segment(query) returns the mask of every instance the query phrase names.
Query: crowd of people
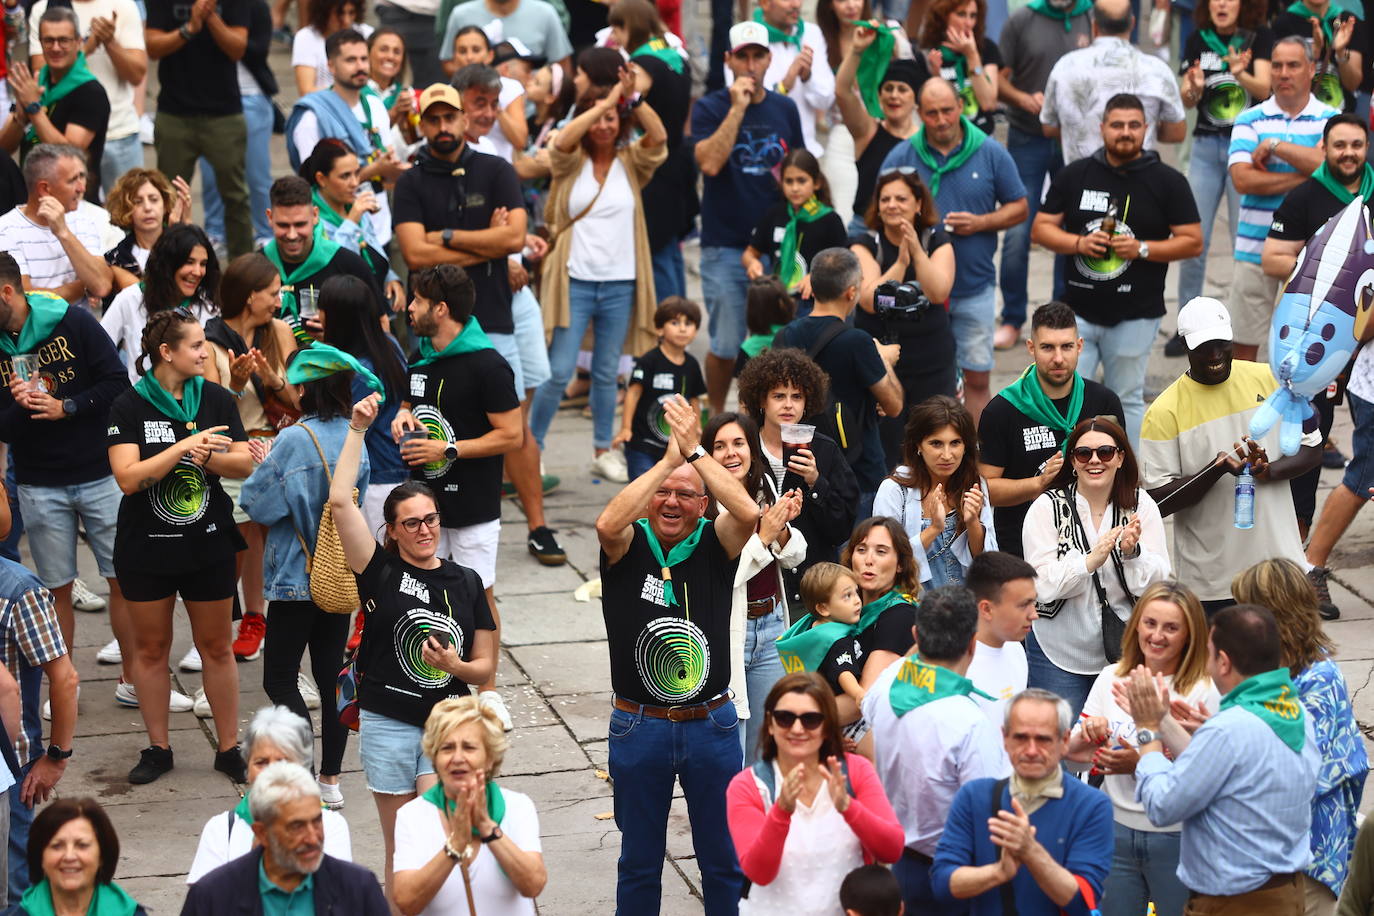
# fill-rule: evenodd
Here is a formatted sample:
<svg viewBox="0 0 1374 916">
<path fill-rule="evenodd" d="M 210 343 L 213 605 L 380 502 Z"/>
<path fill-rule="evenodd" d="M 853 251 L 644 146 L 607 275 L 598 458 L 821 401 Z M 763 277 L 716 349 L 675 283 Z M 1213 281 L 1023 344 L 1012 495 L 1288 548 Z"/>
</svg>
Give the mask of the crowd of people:
<svg viewBox="0 0 1374 916">
<path fill-rule="evenodd" d="M 548 880 L 534 801 L 498 781 L 513 720 L 496 686 L 501 627 L 496 597 L 502 497 L 520 500 L 533 562 L 567 563 L 543 501 L 560 483 L 541 458 L 560 409 L 588 405 L 591 475 L 621 486 L 596 521 L 610 675 L 609 770 L 620 833 L 616 911 L 658 913 L 670 806 L 681 783 L 707 914 L 1104 913 L 1108 916 L 1370 912 L 1374 849 L 1357 822 L 1368 761 L 1332 640 L 1328 558 L 1374 486 L 1374 362 L 1362 351 L 1312 410 L 1295 453 L 1283 455 L 1278 429 L 1252 439 L 1249 419 L 1279 384 L 1260 355 L 1278 292 L 1311 237 L 1354 198 L 1374 196 L 1364 11 L 1337 0 L 1203 0 L 1184 17 L 1158 3 L 1145 26 L 1128 0 L 818 1 L 808 22 L 798 0 L 716 1 L 694 20 L 668 0 L 299 0 L 299 32 L 266 0 L 6 2 L 0 179 L 0 442 L 7 444 L 0 518 L 0 782 L 8 818 L 7 900 L 25 913 L 143 911 L 114 881 L 120 843 L 98 803 L 54 797 L 74 749 L 79 678 L 70 656 L 81 612 L 107 611 L 113 636 L 97 660 L 120 669 L 112 701 L 140 710 L 148 740 L 127 780 L 144 786 L 174 769 L 172 713 L 211 719 L 214 769 L 246 788 L 242 802 L 204 825 L 183 913 L 275 912 L 530 913 Z M 352 731 L 385 844 L 379 876 L 355 865 L 339 774 Z M 1177 262 L 1176 380 L 1147 404 L 1146 365 L 1159 337 L 1170 262 Z M 1235 261 L 1229 284 L 1206 291 L 1203 267 L 1224 196 Z M 180 598 L 195 645 L 174 664 L 203 678 L 194 698 L 171 689 L 173 613 Z M 240 733 L 239 661 L 260 658 L 268 705 Z M 1053 253 L 1053 299 L 1029 310 L 1030 243 Z M 299 98 L 284 112 L 268 54 L 285 37 Z M 1355 427 L 1349 462 L 1329 439 L 1336 405 L 1348 397 Z M 1030 365 L 995 391 L 994 352 L 1025 349 Z M 105 583 L 95 591 L 75 577 L 82 541 Z M 1315 493 L 1323 465 L 1345 471 L 1319 513 Z M 282 134 L 291 173 L 273 175 L 273 134 Z M 687 297 L 688 257 L 701 277 L 701 303 Z M 157 62 L 157 99 L 144 98 L 150 60 Z"/>
</svg>

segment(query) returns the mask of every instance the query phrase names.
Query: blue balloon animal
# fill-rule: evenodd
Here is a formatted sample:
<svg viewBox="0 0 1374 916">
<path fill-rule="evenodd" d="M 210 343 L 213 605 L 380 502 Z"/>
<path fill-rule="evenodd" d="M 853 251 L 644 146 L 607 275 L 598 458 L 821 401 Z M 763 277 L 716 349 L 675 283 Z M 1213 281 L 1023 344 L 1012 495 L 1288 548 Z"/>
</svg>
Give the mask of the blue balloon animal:
<svg viewBox="0 0 1374 916">
<path fill-rule="evenodd" d="M 1358 197 L 1333 217 L 1306 243 L 1276 307 L 1269 337 L 1269 362 L 1279 386 L 1255 412 L 1249 426 L 1250 437 L 1258 439 L 1279 422 L 1281 454 L 1294 455 L 1300 448 L 1303 424 L 1313 412 L 1310 400 L 1326 389 L 1347 365 L 1365 331 L 1374 301 L 1374 238 L 1362 197 Z"/>
</svg>

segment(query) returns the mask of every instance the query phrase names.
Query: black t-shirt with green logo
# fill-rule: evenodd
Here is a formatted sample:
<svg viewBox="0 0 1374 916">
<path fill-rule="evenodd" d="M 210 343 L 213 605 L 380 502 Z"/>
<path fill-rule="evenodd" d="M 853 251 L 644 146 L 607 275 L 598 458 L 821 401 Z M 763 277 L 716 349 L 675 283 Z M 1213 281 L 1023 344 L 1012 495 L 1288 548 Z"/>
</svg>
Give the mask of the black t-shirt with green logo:
<svg viewBox="0 0 1374 916">
<path fill-rule="evenodd" d="M 231 556 L 244 545 L 233 518 L 233 504 L 220 485 L 220 477 L 185 458 L 155 485 L 137 493 L 124 495 L 119 509 L 114 549 L 115 568 L 166 575 L 203 568 Z M 107 445 L 130 443 L 139 447 L 141 461 L 151 458 L 193 433 L 184 422 L 171 420 L 131 388 L 115 399 L 109 410 Z M 200 430 L 227 425 L 223 434 L 238 442 L 247 439 L 233 396 L 221 386 L 205 382 L 195 425 Z"/>
<path fill-rule="evenodd" d="M 1236 117 L 1243 111 L 1256 103 L 1230 72 L 1222 56 L 1207 44 L 1199 31 L 1195 30 L 1187 38 L 1179 73 L 1186 73 L 1195 63 L 1199 64 L 1204 80 L 1202 96 L 1197 105 L 1198 116 L 1194 134 L 1218 134 L 1229 137 Z M 1247 71 L 1253 75 L 1254 61 L 1270 59 L 1275 35 L 1267 28 L 1261 27 L 1255 30 L 1238 30 L 1239 49 L 1250 49 L 1253 61 Z M 1218 38 L 1225 45 L 1229 39 Z"/>
<path fill-rule="evenodd" d="M 737 558 L 728 557 L 711 524 L 707 524 L 692 555 L 672 567 L 671 574 L 676 605 L 668 606 L 659 562 L 655 558 L 643 530 L 636 523 L 630 547 L 618 563 L 611 564 L 603 550 L 600 554 L 603 615 L 608 638 L 612 687 L 616 695 L 633 702 L 657 706 L 689 705 L 707 701 L 727 690 L 730 677 L 729 621 Z"/>
<path fill-rule="evenodd" d="M 706 387 L 699 364 L 691 354 L 686 354 L 684 363 L 680 365 L 673 362 L 656 346 L 637 358 L 629 383 L 641 387 L 640 395 L 632 421 L 632 447 L 641 452 L 658 457 L 665 453 L 670 432 L 663 410 L 663 402 L 676 394 L 690 400 L 706 394 Z"/>
</svg>

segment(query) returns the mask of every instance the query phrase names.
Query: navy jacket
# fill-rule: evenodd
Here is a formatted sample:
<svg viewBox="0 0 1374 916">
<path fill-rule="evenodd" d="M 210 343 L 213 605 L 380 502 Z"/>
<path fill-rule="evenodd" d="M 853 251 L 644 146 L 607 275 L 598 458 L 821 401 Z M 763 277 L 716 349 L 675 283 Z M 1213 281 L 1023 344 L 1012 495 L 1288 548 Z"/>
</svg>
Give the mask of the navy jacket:
<svg viewBox="0 0 1374 916">
<path fill-rule="evenodd" d="M 190 887 L 181 912 L 182 916 L 261 916 L 263 909 L 261 897 L 257 891 L 259 880 L 258 870 L 264 850 L 260 848 L 229 862 L 210 872 Z M 390 911 L 375 876 L 366 868 L 324 854 L 313 881 L 315 916 L 390 916 Z"/>
</svg>

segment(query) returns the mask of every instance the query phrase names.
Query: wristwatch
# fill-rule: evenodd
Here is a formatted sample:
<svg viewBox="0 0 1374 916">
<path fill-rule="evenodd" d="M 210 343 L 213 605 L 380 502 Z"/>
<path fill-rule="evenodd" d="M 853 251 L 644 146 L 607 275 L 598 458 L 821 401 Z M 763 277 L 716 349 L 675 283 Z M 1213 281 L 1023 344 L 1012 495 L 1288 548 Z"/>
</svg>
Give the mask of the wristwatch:
<svg viewBox="0 0 1374 916">
<path fill-rule="evenodd" d="M 46 753 L 47 757 L 55 761 L 64 761 L 71 757 L 74 753 L 73 749 L 63 750 L 55 744 L 51 744 L 47 749 Z"/>
<path fill-rule="evenodd" d="M 1137 746 L 1141 747 L 1152 742 L 1161 741 L 1160 736 L 1148 729 L 1140 728 L 1136 731 Z"/>
<path fill-rule="evenodd" d="M 62 401 L 62 408 L 65 416 L 69 417 L 74 416 L 78 408 L 77 402 L 71 398 L 67 398 Z"/>
<path fill-rule="evenodd" d="M 35 100 L 25 105 L 24 110 L 27 116 L 32 117 L 38 113 L 43 108 L 39 101 Z"/>
<path fill-rule="evenodd" d="M 487 836 L 479 838 L 482 844 L 487 844 L 503 837 L 504 835 L 499 826 L 500 825 L 494 825 L 491 833 Z"/>
<path fill-rule="evenodd" d="M 448 462 L 457 461 L 459 454 L 456 442 L 448 442 L 445 447 L 444 452 L 444 457 Z"/>
<path fill-rule="evenodd" d="M 699 443 L 686 457 L 685 460 L 688 463 L 692 463 L 701 458 L 706 456 L 707 453 Z"/>
<path fill-rule="evenodd" d="M 1268 141 L 1267 147 L 1270 154 L 1274 153 L 1274 152 L 1281 141 L 1276 137 L 1271 137 Z"/>
<path fill-rule="evenodd" d="M 454 230 L 450 228 L 442 230 L 441 237 L 444 248 L 450 248 Z"/>
<path fill-rule="evenodd" d="M 1143 241 L 1139 243 L 1139 259 L 1144 260 L 1148 260 L 1150 251 L 1148 243 Z"/>
</svg>

